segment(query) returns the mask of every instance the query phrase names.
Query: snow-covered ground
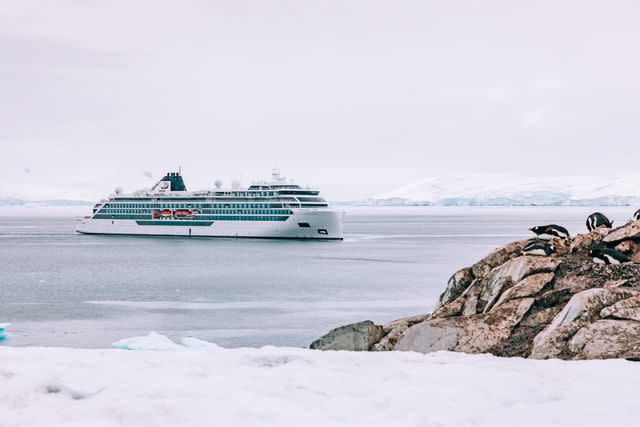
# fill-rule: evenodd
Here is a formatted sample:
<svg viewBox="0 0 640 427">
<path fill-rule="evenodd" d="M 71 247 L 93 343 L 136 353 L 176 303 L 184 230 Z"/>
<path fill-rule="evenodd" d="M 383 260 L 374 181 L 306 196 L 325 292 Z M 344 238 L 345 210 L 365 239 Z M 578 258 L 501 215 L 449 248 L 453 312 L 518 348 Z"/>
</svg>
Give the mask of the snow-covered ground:
<svg viewBox="0 0 640 427">
<path fill-rule="evenodd" d="M 98 350 L 0 347 L 0 426 L 76 426 L 80 427 L 119 426 L 406 426 L 628 426 L 637 424 L 638 385 L 640 381 L 640 364 L 622 360 L 569 362 L 556 360 L 536 361 L 440 352 L 426 355 L 400 352 L 382 353 L 324 352 L 293 348 L 223 349 L 196 341 L 187 344 L 191 348 L 165 343 L 164 351 Z M 145 341 L 153 347 L 158 345 L 157 338 Z M 146 344 L 143 339 L 132 344 Z M 118 345 L 132 345 L 131 340 Z"/>
</svg>

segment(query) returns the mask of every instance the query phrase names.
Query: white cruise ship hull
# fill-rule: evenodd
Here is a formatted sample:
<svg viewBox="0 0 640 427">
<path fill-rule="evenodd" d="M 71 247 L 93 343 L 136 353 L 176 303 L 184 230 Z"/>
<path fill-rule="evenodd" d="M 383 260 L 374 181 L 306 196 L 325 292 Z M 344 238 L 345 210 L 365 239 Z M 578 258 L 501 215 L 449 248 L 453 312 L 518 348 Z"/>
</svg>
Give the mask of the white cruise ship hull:
<svg viewBox="0 0 640 427">
<path fill-rule="evenodd" d="M 209 225 L 180 225 L 163 225 L 163 220 L 147 221 L 141 221 L 121 219 L 105 219 L 83 218 L 78 220 L 76 224 L 76 232 L 86 234 L 121 235 L 163 236 L 204 237 L 249 238 L 276 238 L 299 239 L 328 240 L 343 240 L 342 223 L 344 212 L 333 209 L 292 209 L 293 213 L 286 221 L 234 221 L 228 220 L 214 221 Z M 309 225 L 301 228 L 300 223 Z"/>
</svg>

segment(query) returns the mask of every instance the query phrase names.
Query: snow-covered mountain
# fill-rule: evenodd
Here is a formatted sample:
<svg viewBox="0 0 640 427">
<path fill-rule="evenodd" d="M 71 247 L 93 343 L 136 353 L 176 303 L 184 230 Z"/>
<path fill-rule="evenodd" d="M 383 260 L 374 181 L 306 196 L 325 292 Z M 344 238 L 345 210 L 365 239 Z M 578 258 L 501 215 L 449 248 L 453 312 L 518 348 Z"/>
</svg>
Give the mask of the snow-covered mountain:
<svg viewBox="0 0 640 427">
<path fill-rule="evenodd" d="M 493 175 L 458 177 L 433 177 L 403 186 L 393 191 L 375 195 L 366 200 L 363 204 L 380 205 L 433 205 L 456 206 L 519 206 L 542 205 L 552 206 L 567 205 L 640 205 L 640 176 L 634 177 L 615 178 L 578 176 L 572 177 L 548 177 L 540 178 Z"/>
<path fill-rule="evenodd" d="M 4 196 L 0 195 L 0 206 L 25 206 L 34 207 L 41 206 L 39 207 L 58 206 L 83 206 L 92 205 L 92 201 L 80 200 L 54 199 L 38 200 L 28 199 L 16 196 Z"/>
</svg>

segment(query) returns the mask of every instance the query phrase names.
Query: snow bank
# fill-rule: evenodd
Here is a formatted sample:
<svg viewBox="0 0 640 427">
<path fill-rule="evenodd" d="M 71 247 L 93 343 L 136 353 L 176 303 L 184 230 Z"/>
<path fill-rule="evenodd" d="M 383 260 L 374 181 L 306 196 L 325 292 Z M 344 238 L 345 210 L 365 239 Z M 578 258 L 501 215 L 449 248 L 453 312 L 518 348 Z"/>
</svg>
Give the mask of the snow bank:
<svg viewBox="0 0 640 427">
<path fill-rule="evenodd" d="M 574 426 L 633 425 L 637 423 L 637 385 L 640 381 L 640 364 L 621 360 L 568 362 L 558 360 L 538 361 L 441 352 L 425 355 L 414 353 L 324 352 L 291 348 L 229 349 L 217 351 L 135 351 L 0 347 L 0 426 L 47 426 L 297 426 L 540 426 L 555 425 Z"/>
</svg>

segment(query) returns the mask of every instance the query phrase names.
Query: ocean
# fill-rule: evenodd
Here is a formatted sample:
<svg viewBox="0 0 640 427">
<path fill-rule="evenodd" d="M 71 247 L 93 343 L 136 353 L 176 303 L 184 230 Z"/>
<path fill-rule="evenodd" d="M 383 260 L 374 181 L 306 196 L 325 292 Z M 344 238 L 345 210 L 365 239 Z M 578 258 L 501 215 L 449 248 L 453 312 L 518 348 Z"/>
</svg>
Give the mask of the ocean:
<svg viewBox="0 0 640 427">
<path fill-rule="evenodd" d="M 552 223 L 566 226 L 572 234 L 586 231 L 584 220 L 597 209 L 621 225 L 632 217 L 634 207 L 410 207 L 348 208 L 344 226 L 345 238 L 343 242 L 321 242 L 276 240 L 136 237 L 79 235 L 74 232 L 75 218 L 0 216 L 0 322 L 12 322 L 7 339 L 0 345 L 23 346 L 58 346 L 82 348 L 108 348 L 113 341 L 154 331 L 176 339 L 192 336 L 228 347 L 255 347 L 267 345 L 303 347 L 335 326 L 368 319 L 378 323 L 431 311 L 452 273 L 476 261 L 491 250 L 510 241 L 530 237 L 529 226 Z"/>
</svg>

